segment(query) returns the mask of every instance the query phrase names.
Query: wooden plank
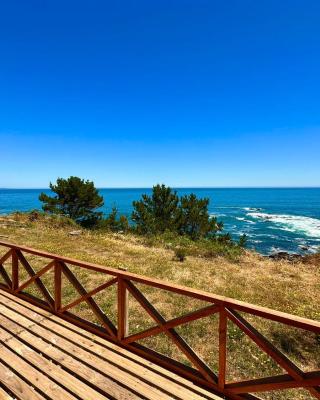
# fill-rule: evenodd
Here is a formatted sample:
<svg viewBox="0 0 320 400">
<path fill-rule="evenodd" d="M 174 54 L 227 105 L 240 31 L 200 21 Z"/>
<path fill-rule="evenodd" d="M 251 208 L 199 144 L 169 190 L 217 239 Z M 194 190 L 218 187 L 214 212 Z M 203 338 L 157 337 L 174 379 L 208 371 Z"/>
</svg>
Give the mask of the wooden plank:
<svg viewBox="0 0 320 400">
<path fill-rule="evenodd" d="M 0 382 L 6 387 L 19 399 L 26 400 L 24 399 L 33 400 L 47 400 L 41 394 L 37 392 L 26 382 L 17 375 L 10 369 L 0 361 Z M 2 397 L 6 400 L 11 399 L 10 395 L 9 397 Z"/>
<path fill-rule="evenodd" d="M 0 387 L 0 400 L 14 400 L 14 398 L 9 395 L 4 389 Z M 0 378 L 0 383 L 1 381 L 1 376 Z M 0 373 L 1 375 L 1 371 Z"/>
<path fill-rule="evenodd" d="M 94 384 L 106 393 L 111 395 L 112 397 L 137 400 L 142 397 L 146 399 L 155 400 L 160 398 L 166 400 L 172 399 L 171 397 L 147 384 L 127 373 L 115 367 L 107 361 L 102 361 L 100 357 L 96 356 L 80 347 L 65 341 L 61 338 L 48 331 L 44 328 L 34 325 L 28 329 L 29 319 L 0 306 L 0 324 L 16 334 L 20 339 L 28 343 L 29 346 L 36 348 L 44 355 L 58 363 L 70 372 Z M 124 384 L 128 390 L 114 383 L 114 381 Z M 135 396 L 134 392 L 140 394 Z M 48 346 L 48 341 L 52 346 Z"/>
<path fill-rule="evenodd" d="M 117 305 L 118 303 L 118 340 L 121 341 L 128 335 L 128 328 L 129 330 L 128 321 L 128 306 L 129 308 L 128 299 L 128 292 L 125 284 L 123 279 L 122 278 L 118 278 L 118 293 L 117 291 L 118 300 Z"/>
<path fill-rule="evenodd" d="M 49 338 L 43 339 L 31 332 L 25 331 L 19 335 L 19 339 L 32 346 L 36 346 L 43 355 L 59 365 L 64 373 L 68 372 L 69 374 L 74 375 L 77 380 L 81 379 L 89 390 L 87 390 L 87 398 L 85 390 L 81 394 L 81 398 L 85 399 L 89 398 L 96 399 L 120 399 L 137 400 L 142 397 L 135 395 L 135 390 L 130 388 L 125 380 L 122 382 L 117 382 L 112 375 L 107 375 L 98 371 L 93 365 L 91 368 L 85 360 L 82 361 L 62 351 L 56 343 L 54 338 L 51 334 L 51 345 L 49 342 Z M 72 391 L 77 391 L 74 387 L 69 386 Z"/>
<path fill-rule="evenodd" d="M 17 250 L 13 250 L 12 253 L 12 290 L 16 290 L 18 288 L 19 282 L 19 270 L 18 257 Z"/>
<path fill-rule="evenodd" d="M 174 328 L 178 326 L 207 316 L 212 315 L 220 310 L 220 306 L 213 305 L 194 311 L 179 317 L 177 317 L 165 322 L 164 324 L 149 328 L 143 331 L 129 336 L 123 340 L 123 343 L 131 343 L 135 341 L 161 333 L 170 328 Z"/>
<path fill-rule="evenodd" d="M 78 379 L 42 356 L 34 350 L 11 335 L 13 334 L 0 327 L 0 341 L 6 342 L 6 347 L 18 355 L 31 365 L 38 369 L 40 369 L 60 386 L 69 389 L 73 394 L 78 396 L 84 400 L 104 400 L 108 399 Z"/>
<path fill-rule="evenodd" d="M 38 278 L 39 278 L 50 269 L 53 267 L 54 263 L 54 261 L 51 261 L 50 263 L 43 268 L 33 276 L 18 287 L 15 290 L 16 293 L 18 293 L 23 290 L 32 283 Z"/>
<path fill-rule="evenodd" d="M 226 372 L 227 348 L 227 316 L 226 311 L 223 307 L 220 309 L 219 318 L 219 366 L 218 381 L 218 385 L 220 389 L 224 389 L 225 383 Z"/>
<path fill-rule="evenodd" d="M 138 282 L 154 287 L 163 289 L 183 295 L 218 304 L 240 311 L 246 312 L 295 327 L 311 331 L 316 333 L 320 333 L 320 321 L 316 321 L 263 307 L 221 296 L 212 294 L 198 289 L 190 288 L 156 279 L 150 278 L 135 274 L 112 268 L 103 267 L 99 265 L 69 258 L 23 246 L 18 245 L 3 241 L 0 241 L 0 245 L 12 249 L 17 249 L 25 252 L 54 260 L 59 260 L 66 263 L 91 270 L 123 278 L 131 281 Z"/>
<path fill-rule="evenodd" d="M 104 289 L 105 289 L 110 286 L 117 282 L 119 280 L 116 278 L 114 278 L 104 283 L 92 290 L 86 293 L 85 295 L 81 296 L 77 299 L 65 306 L 60 309 L 60 312 L 64 312 L 73 307 L 84 301 L 85 301 L 89 298 L 95 295 Z"/>
<path fill-rule="evenodd" d="M 62 290 L 62 267 L 59 261 L 55 260 L 54 263 L 54 308 L 57 313 L 61 308 L 61 304 L 62 300 L 61 296 Z"/>
<path fill-rule="evenodd" d="M 47 333 L 54 332 L 59 336 L 51 336 L 50 341 L 54 340 L 55 345 L 67 349 L 70 344 L 77 344 L 82 347 L 97 355 L 113 362 L 115 366 L 121 367 L 130 374 L 135 374 L 151 384 L 161 388 L 165 388 L 178 398 L 185 400 L 218 399 L 218 397 L 211 393 L 194 385 L 190 382 L 156 365 L 151 363 L 132 353 L 115 345 L 76 327 L 73 327 L 74 330 L 69 329 L 71 324 L 60 319 L 58 317 L 52 316 L 47 312 L 30 305 L 24 306 L 24 300 L 16 299 L 18 303 L 5 301 L 1 298 L 5 296 L 0 295 L 1 306 L 11 306 L 28 319 L 28 325 L 33 320 L 39 328 L 48 329 Z M 37 330 L 36 334 L 42 335 L 42 330 Z M 47 316 L 51 319 L 42 319 Z M 37 317 L 33 309 L 37 311 Z"/>
<path fill-rule="evenodd" d="M 55 383 L 45 375 L 33 367 L 27 362 L 6 347 L 1 345 L 0 350 L 0 360 L 8 365 L 14 370 L 21 373 L 24 379 L 31 383 L 35 387 L 47 395 L 50 399 L 55 400 L 76 400 L 76 398 Z"/>
<path fill-rule="evenodd" d="M 0 264 L 0 273 L 4 280 L 6 284 L 9 289 L 12 288 L 12 282 L 7 272 L 2 264 Z"/>
<path fill-rule="evenodd" d="M 304 373 L 304 377 L 303 381 L 298 381 L 293 379 L 289 374 L 273 376 L 272 377 L 253 379 L 251 380 L 238 382 L 226 385 L 227 390 L 232 393 L 261 392 L 276 390 L 292 389 L 297 388 L 307 388 L 312 386 L 316 386 L 320 384 L 320 374 L 319 370 L 314 372 L 308 372 Z"/>
<path fill-rule="evenodd" d="M 10 258 L 12 254 L 12 249 L 11 249 L 5 253 L 0 259 L 0 264 L 2 264 Z"/>
</svg>

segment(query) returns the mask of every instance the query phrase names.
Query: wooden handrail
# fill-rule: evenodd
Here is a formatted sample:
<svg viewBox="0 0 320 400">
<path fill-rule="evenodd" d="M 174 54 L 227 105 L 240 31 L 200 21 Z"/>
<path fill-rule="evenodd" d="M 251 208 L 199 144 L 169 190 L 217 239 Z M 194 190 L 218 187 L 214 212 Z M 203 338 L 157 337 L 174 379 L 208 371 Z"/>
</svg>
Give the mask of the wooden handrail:
<svg viewBox="0 0 320 400">
<path fill-rule="evenodd" d="M 23 246 L 18 245 L 3 241 L 0 241 L 0 246 L 4 246 L 12 249 L 16 249 L 31 254 L 36 255 L 53 260 L 61 261 L 71 265 L 115 276 L 162 289 L 195 298 L 196 299 L 211 302 L 242 311 L 250 313 L 257 316 L 268 318 L 268 319 L 311 331 L 316 333 L 320 333 L 320 322 L 283 312 L 237 300 L 227 297 L 188 287 L 167 282 L 159 279 L 151 278 L 118 269 L 103 266 L 50 253 Z"/>
<path fill-rule="evenodd" d="M 178 374 L 231 399 L 259 399 L 251 393 L 292 388 L 305 388 L 315 399 L 320 399 L 320 371 L 305 373 L 290 360 L 249 323 L 240 312 L 260 317 L 319 334 L 320 330 L 320 322 L 221 296 L 156 279 L 146 277 L 113 268 L 106 267 L 6 242 L 0 241 L 0 247 L 7 248 L 7 252 L 0 258 L 0 275 L 5 283 L 0 284 L 1 288 L 52 312 L 78 326 L 116 343 Z M 270 356 L 288 374 L 237 382 L 226 382 L 228 326 L 229 319 L 264 352 Z M 217 374 L 203 361 L 177 332 L 176 327 L 218 313 L 219 315 L 219 369 Z M 207 302 L 208 306 L 167 321 L 140 291 L 136 285 L 138 283 Z M 164 333 L 189 361 L 192 367 L 182 364 L 138 343 L 139 340 Z M 129 312 L 128 307 L 128 293 L 130 293 L 155 322 L 155 326 L 130 335 L 128 331 Z M 117 286 L 117 325 L 116 327 L 92 297 L 113 285 Z M 68 266 L 74 266 L 93 271 L 106 275 L 106 281 L 89 291 L 85 289 Z M 85 301 L 92 313 L 99 322 L 100 326 L 78 317 L 68 310 Z M 62 307 L 62 274 L 68 280 L 80 297 Z M 25 257 L 24 253 L 48 259 L 48 263 L 37 274 Z M 46 273 L 53 269 L 54 291 L 53 296 L 41 279 Z M 43 301 L 23 291 L 31 284 L 35 284 L 45 300 Z M 30 278 L 20 284 L 19 280 L 19 270 L 22 266 Z M 11 277 L 3 264 L 11 259 Z"/>
</svg>

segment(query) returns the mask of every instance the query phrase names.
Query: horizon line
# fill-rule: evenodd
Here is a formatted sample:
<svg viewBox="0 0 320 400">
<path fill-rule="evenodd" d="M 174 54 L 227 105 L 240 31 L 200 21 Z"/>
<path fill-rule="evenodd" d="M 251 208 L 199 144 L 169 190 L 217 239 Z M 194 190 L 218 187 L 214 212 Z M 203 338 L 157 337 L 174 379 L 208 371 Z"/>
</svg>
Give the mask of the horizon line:
<svg viewBox="0 0 320 400">
<path fill-rule="evenodd" d="M 177 186 L 165 185 L 174 189 L 320 189 L 320 185 L 308 186 Z M 115 187 L 109 186 L 111 187 L 97 187 L 98 190 L 119 189 L 119 190 L 134 189 L 152 189 L 153 186 L 132 186 L 124 187 L 126 186 L 121 187 L 113 186 Z M 49 187 L 0 187 L 0 190 L 49 190 Z"/>
</svg>

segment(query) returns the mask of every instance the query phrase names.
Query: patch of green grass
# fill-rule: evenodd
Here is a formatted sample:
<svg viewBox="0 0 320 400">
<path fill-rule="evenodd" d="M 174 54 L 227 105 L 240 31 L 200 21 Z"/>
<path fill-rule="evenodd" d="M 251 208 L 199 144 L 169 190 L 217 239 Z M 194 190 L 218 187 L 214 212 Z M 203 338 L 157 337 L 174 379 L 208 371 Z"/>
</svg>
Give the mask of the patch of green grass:
<svg viewBox="0 0 320 400">
<path fill-rule="evenodd" d="M 142 238 L 143 243 L 148 246 L 157 246 L 172 250 L 175 252 L 176 249 L 183 249 L 186 256 L 188 255 L 198 257 L 209 258 L 215 258 L 220 256 L 225 257 L 232 261 L 238 261 L 244 251 L 243 248 L 236 243 L 229 240 L 225 240 L 224 236 L 212 238 L 205 238 L 194 241 L 185 236 L 178 235 L 172 232 L 166 232 L 160 235 L 154 235 L 143 237 Z"/>
</svg>

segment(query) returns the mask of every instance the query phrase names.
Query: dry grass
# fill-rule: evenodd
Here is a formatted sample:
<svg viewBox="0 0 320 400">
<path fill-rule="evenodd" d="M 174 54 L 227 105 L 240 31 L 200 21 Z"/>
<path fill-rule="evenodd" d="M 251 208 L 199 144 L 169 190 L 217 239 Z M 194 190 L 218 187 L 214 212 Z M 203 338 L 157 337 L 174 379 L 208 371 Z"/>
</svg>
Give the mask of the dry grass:
<svg viewBox="0 0 320 400">
<path fill-rule="evenodd" d="M 311 259 L 308 263 L 279 261 L 264 258 L 248 251 L 235 262 L 222 257 L 205 258 L 188 256 L 184 262 L 176 261 L 173 251 L 160 246 L 156 247 L 146 247 L 143 239 L 130 234 L 123 235 L 84 231 L 78 236 L 71 236 L 69 232 L 78 228 L 63 222 L 42 219 L 31 221 L 24 214 L 0 219 L 0 239 L 75 258 L 117 268 L 125 268 L 129 271 L 185 285 L 313 319 L 320 320 L 320 271 L 318 258 Z M 256 318 L 245 317 L 304 370 L 320 369 L 320 338 L 315 335 Z M 228 341 L 228 377 L 234 379 L 260 377 L 282 372 L 279 368 L 234 326 L 230 325 Z M 215 369 L 217 368 L 217 337 L 216 333 L 217 318 L 213 316 L 178 328 L 177 331 L 182 334 L 197 352 Z M 140 288 L 157 309 L 168 319 L 200 307 L 200 302 L 193 302 L 180 296 L 140 286 Z M 130 299 L 130 334 L 153 325 L 140 306 Z M 140 342 L 178 359 L 187 362 L 178 352 L 172 343 L 164 335 L 160 335 Z M 96 300 L 111 318 L 116 321 L 115 288 L 110 288 L 96 296 Z M 74 268 L 74 271 L 87 289 L 93 288 L 102 282 L 103 277 L 99 274 Z M 310 399 L 308 392 L 296 390 L 264 395 L 265 399 Z M 70 285 L 64 284 L 64 305 L 73 300 L 76 296 Z M 76 310 L 79 315 L 92 320 L 91 312 L 81 303 Z M 45 264 L 31 256 L 29 260 L 36 269 Z M 45 279 L 49 287 L 51 278 L 49 274 Z"/>
</svg>

